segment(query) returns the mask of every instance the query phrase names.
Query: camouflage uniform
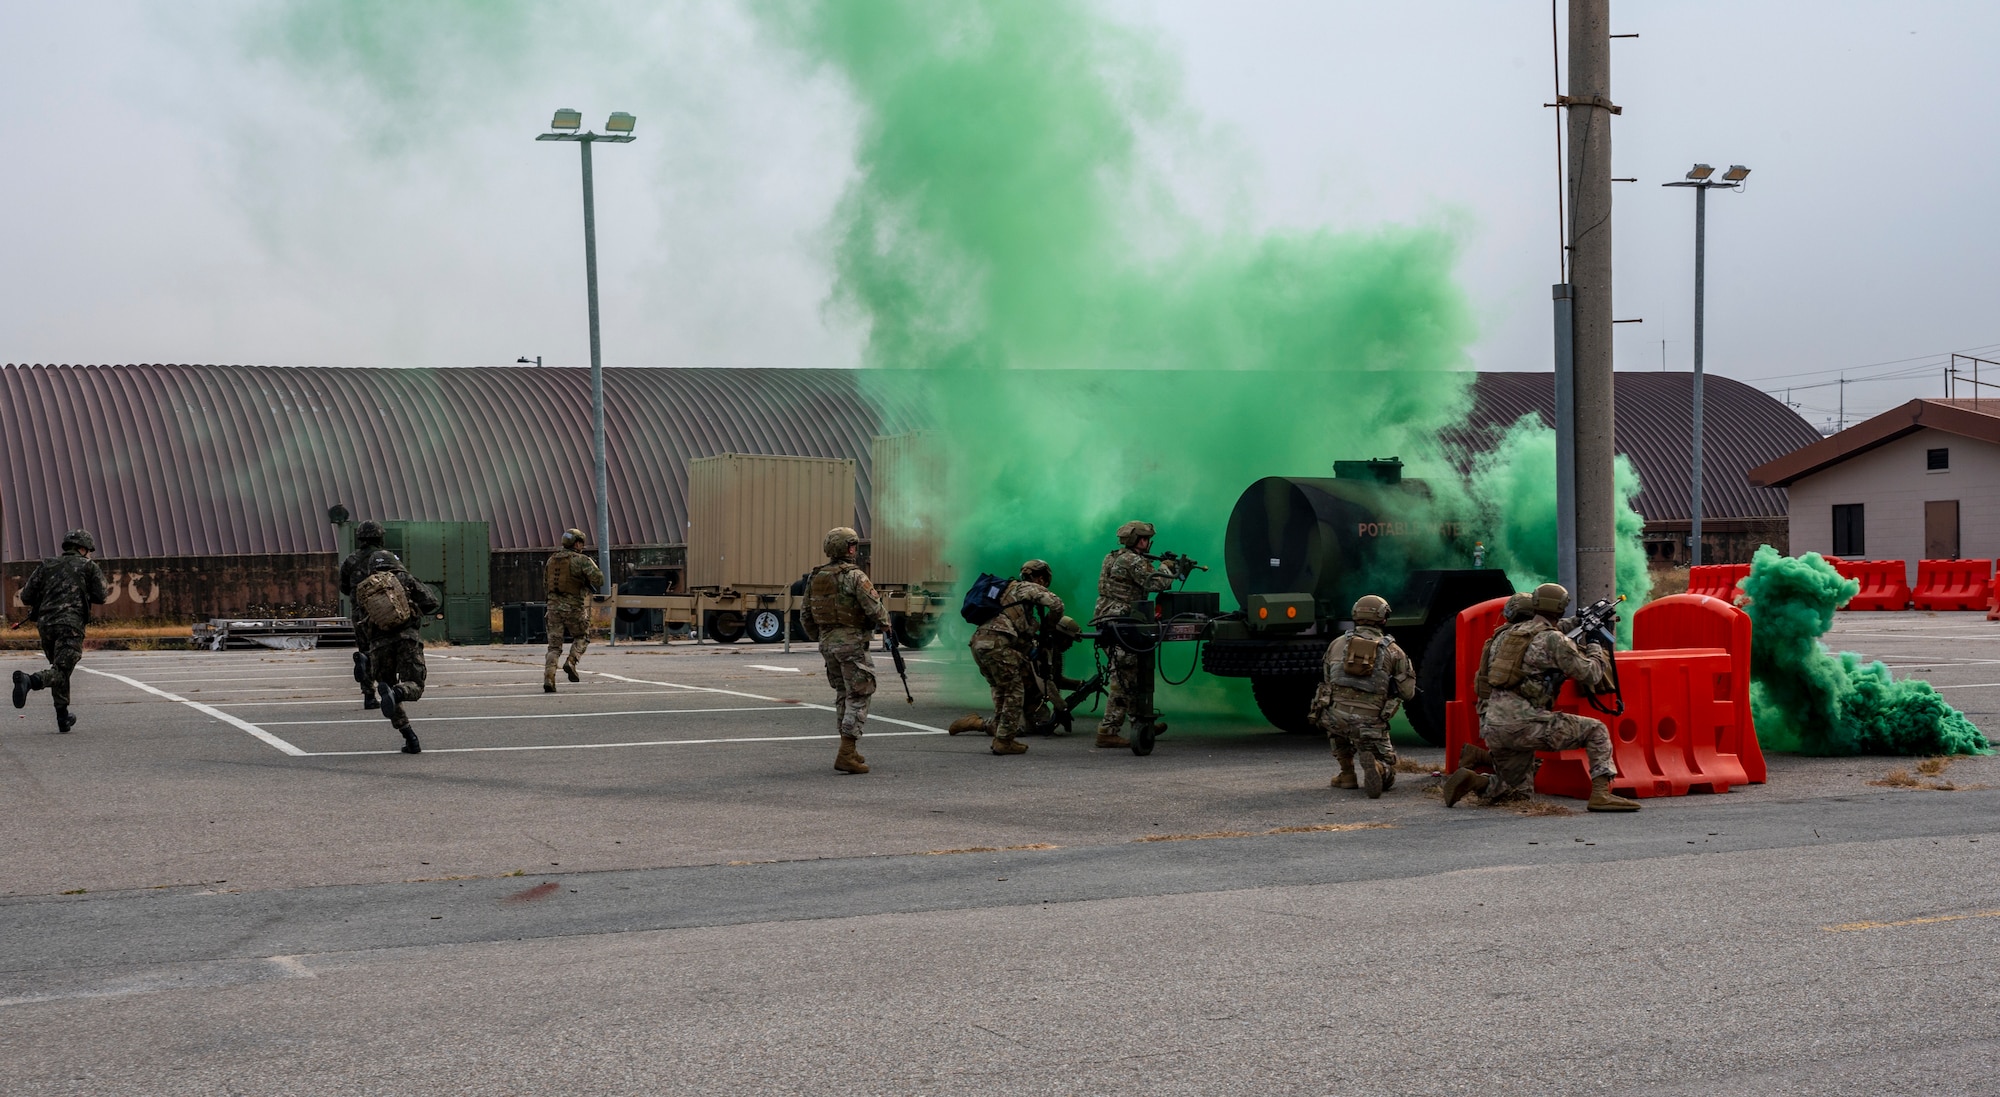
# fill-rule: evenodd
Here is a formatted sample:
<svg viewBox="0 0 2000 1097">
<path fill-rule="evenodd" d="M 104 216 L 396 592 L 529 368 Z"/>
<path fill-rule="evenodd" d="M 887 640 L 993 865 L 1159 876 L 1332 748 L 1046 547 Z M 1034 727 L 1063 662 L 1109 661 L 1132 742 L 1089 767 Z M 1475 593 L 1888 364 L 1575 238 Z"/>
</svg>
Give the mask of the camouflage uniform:
<svg viewBox="0 0 2000 1097">
<path fill-rule="evenodd" d="M 1492 686 L 1481 715 L 1481 732 L 1496 770 L 1481 797 L 1487 803 L 1525 796 L 1532 790 L 1537 752 L 1584 748 L 1588 754 L 1590 775 L 1595 779 L 1618 776 L 1608 732 L 1601 722 L 1577 715 L 1551 711 L 1563 678 L 1575 679 L 1584 690 L 1597 691 L 1608 682 L 1609 668 L 1607 654 L 1595 647 L 1580 647 L 1548 620 L 1539 616 L 1498 630 L 1483 664 L 1490 663 L 1492 650 L 1508 633 L 1530 636 L 1521 663 L 1521 681 L 1511 688 Z"/>
<path fill-rule="evenodd" d="M 995 738 L 1014 739 L 1024 731 L 1026 680 L 1032 673 L 1030 654 L 1046 623 L 1062 617 L 1063 601 L 1044 586 L 1024 578 L 1010 582 L 1001 598 L 1002 612 L 978 627 L 968 643 L 979 669 L 990 685 L 995 707 Z"/>
<path fill-rule="evenodd" d="M 1024 709 L 1027 722 L 1036 734 L 1053 734 L 1057 717 L 1068 712 L 1065 693 L 1083 688 L 1084 681 L 1067 677 L 1064 672 L 1065 655 L 1080 636 L 1081 629 L 1070 617 L 1058 618 L 1058 624 L 1040 637 L 1028 657 L 1028 675 L 1024 682 Z"/>
<path fill-rule="evenodd" d="M 571 681 L 579 680 L 575 669 L 589 647 L 590 594 L 602 588 L 604 581 L 602 571 L 589 555 L 566 548 L 555 553 L 548 559 L 545 570 L 547 645 L 545 664 L 544 688 L 553 691 L 559 660 Z M 571 643 L 567 659 L 561 658 L 565 641 Z"/>
<path fill-rule="evenodd" d="M 99 566 L 73 547 L 74 534 L 65 539 L 63 555 L 42 561 L 20 591 L 20 600 L 30 608 L 50 668 L 31 675 L 21 675 L 28 690 L 50 689 L 61 729 L 66 732 L 73 719 L 68 717 L 71 673 L 81 658 L 89 605 L 106 603 L 110 592 Z M 20 708 L 20 685 L 17 681 L 16 698 Z"/>
<path fill-rule="evenodd" d="M 373 553 L 383 548 L 382 536 L 357 531 L 356 550 L 342 561 L 339 574 L 339 590 L 341 595 L 351 601 L 355 588 L 369 573 L 368 562 Z M 350 615 L 350 624 L 354 633 L 356 645 L 355 666 L 356 679 L 362 694 L 365 708 L 375 709 L 378 705 L 367 663 L 367 653 L 371 644 L 366 616 Z"/>
<path fill-rule="evenodd" d="M 854 562 L 839 558 L 815 569 L 808 575 L 806 604 L 801 611 L 801 625 L 808 635 L 816 638 L 825 661 L 827 680 L 836 693 L 836 725 L 841 737 L 860 739 L 872 695 L 878 687 L 868 650 L 871 636 L 889 627 L 888 615 L 868 576 Z"/>
<path fill-rule="evenodd" d="M 396 703 L 389 713 L 392 724 L 406 738 L 405 752 L 415 753 L 416 742 L 405 706 L 423 697 L 427 673 L 423 641 L 420 634 L 424 616 L 437 613 L 442 603 L 433 589 L 413 576 L 397 562 L 394 571 L 415 612 L 399 629 L 371 629 L 371 645 L 368 655 L 371 674 L 378 687 L 388 687 Z"/>
<path fill-rule="evenodd" d="M 1413 699 L 1416 687 L 1413 664 L 1393 638 L 1375 625 L 1360 624 L 1328 646 L 1323 662 L 1323 680 L 1316 693 L 1312 707 L 1344 772 L 1352 771 L 1357 754 L 1365 764 L 1372 758 L 1392 773 L 1398 760 L 1389 733 L 1389 722 L 1403 702 Z M 1351 678 L 1344 669 L 1351 641 L 1357 638 L 1378 642 L 1374 672 L 1368 679 Z"/>
<path fill-rule="evenodd" d="M 1098 625 L 1109 619 L 1129 616 L 1149 595 L 1171 589 L 1177 575 L 1170 566 L 1160 565 L 1132 547 L 1123 547 L 1107 555 L 1101 568 L 1092 623 Z M 1101 639 L 1107 657 L 1106 702 L 1097 733 L 1101 739 L 1116 736 L 1134 706 L 1142 710 L 1131 713 L 1135 720 L 1152 720 L 1157 714 L 1151 709 L 1152 654 L 1132 652 Z"/>
</svg>

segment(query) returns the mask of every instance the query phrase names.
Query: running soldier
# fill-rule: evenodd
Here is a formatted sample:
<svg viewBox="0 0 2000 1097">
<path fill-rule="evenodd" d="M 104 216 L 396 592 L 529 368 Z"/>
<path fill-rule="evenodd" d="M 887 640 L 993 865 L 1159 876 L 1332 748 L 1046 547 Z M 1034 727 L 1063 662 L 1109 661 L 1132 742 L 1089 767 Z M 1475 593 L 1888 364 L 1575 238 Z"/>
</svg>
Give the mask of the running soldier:
<svg viewBox="0 0 2000 1097">
<path fill-rule="evenodd" d="M 355 606 L 367 617 L 371 642 L 368 658 L 381 709 L 404 739 L 402 753 L 417 754 L 422 750 L 404 706 L 423 697 L 427 672 L 420 630 L 425 616 L 438 612 L 441 602 L 436 592 L 410 574 L 395 554 L 379 549 L 369 559 L 370 574 L 356 586 Z"/>
<path fill-rule="evenodd" d="M 1179 573 L 1170 563 L 1154 561 L 1149 555 L 1155 528 L 1150 522 L 1132 521 L 1120 526 L 1116 535 L 1122 547 L 1106 555 L 1101 570 L 1092 624 L 1100 627 L 1100 645 L 1105 648 L 1108 662 L 1105 710 L 1098 727 L 1095 746 L 1101 748 L 1120 748 L 1132 745 L 1119 733 L 1129 712 L 1136 724 L 1147 721 L 1163 731 L 1151 704 L 1152 655 L 1133 652 L 1104 639 L 1104 621 L 1127 616 L 1151 595 L 1171 588 Z"/>
<path fill-rule="evenodd" d="M 1499 629 L 1490 645 L 1483 681 L 1490 687 L 1481 719 L 1481 730 L 1495 773 L 1480 774 L 1463 764 L 1444 783 L 1446 806 L 1451 806 L 1468 794 L 1477 793 L 1485 804 L 1525 797 L 1532 788 L 1537 752 L 1583 748 L 1588 756 L 1593 789 L 1586 808 L 1591 811 L 1637 811 L 1638 802 L 1611 794 L 1610 783 L 1617 771 L 1608 732 L 1602 722 L 1552 710 L 1564 679 L 1574 679 L 1585 692 L 1602 692 L 1610 682 L 1610 655 L 1597 645 L 1581 649 L 1557 625 L 1570 600 L 1566 589 L 1554 583 L 1540 585 L 1528 598 L 1529 619 Z"/>
<path fill-rule="evenodd" d="M 887 639 L 890 625 L 887 612 L 867 575 L 856 564 L 859 537 L 856 531 L 845 526 L 828 531 L 822 545 L 828 562 L 807 575 L 807 601 L 800 614 L 800 624 L 808 637 L 817 640 L 826 665 L 827 680 L 836 693 L 835 709 L 840 745 L 833 767 L 840 773 L 860 774 L 871 771 L 858 748 L 870 701 L 877 685 L 868 647 L 872 634 L 881 633 Z"/>
<path fill-rule="evenodd" d="M 1389 721 L 1401 705 L 1414 697 L 1416 687 L 1413 667 L 1406 654 L 1384 630 L 1391 608 L 1385 599 L 1372 594 L 1361 597 L 1352 607 L 1353 628 L 1329 645 L 1323 660 L 1323 678 L 1311 707 L 1315 719 L 1326 732 L 1341 770 L 1331 783 L 1333 788 L 1362 788 L 1372 800 L 1393 786 L 1397 759 L 1389 734 Z M 1355 766 L 1358 754 L 1363 765 L 1358 783 Z"/>
<path fill-rule="evenodd" d="M 90 557 L 96 546 L 89 532 L 78 528 L 63 536 L 61 556 L 44 560 L 30 576 L 19 593 L 20 601 L 30 609 L 30 620 L 35 621 L 49 669 L 31 675 L 17 670 L 12 673 L 12 704 L 17 709 L 25 708 L 27 695 L 32 690 L 50 689 L 59 733 L 68 733 L 77 721 L 70 711 L 70 675 L 80 660 L 90 605 L 106 603 L 110 593 L 100 568 Z"/>
<path fill-rule="evenodd" d="M 355 529 L 356 549 L 342 561 L 339 576 L 339 594 L 348 599 L 351 612 L 350 623 L 355 635 L 354 674 L 362 694 L 364 709 L 373 710 L 379 707 L 368 665 L 368 652 L 370 645 L 365 615 L 354 609 L 352 600 L 356 586 L 369 574 L 369 561 L 373 554 L 384 547 L 385 529 L 380 523 L 371 520 L 361 522 Z"/>
<path fill-rule="evenodd" d="M 556 693 L 555 676 L 559 660 L 568 679 L 572 683 L 581 681 L 576 667 L 589 647 L 590 595 L 603 587 L 604 577 L 597 563 L 581 550 L 586 544 L 586 536 L 580 529 L 568 529 L 561 538 L 562 548 L 548 559 L 545 570 L 547 603 L 546 620 L 548 643 L 545 659 L 544 693 Z M 565 641 L 570 644 L 567 660 L 561 658 Z"/>
<path fill-rule="evenodd" d="M 1063 615 L 1063 601 L 1049 590 L 1053 571 L 1047 562 L 1033 558 L 1022 565 L 1018 579 L 1008 584 L 1000 597 L 1001 611 L 976 628 L 969 645 L 978 667 L 990 686 L 995 708 L 992 754 L 1001 755 L 1026 753 L 1028 746 L 1018 741 L 1024 722 L 1026 679 L 1031 675 L 1030 656 L 1039 638 Z"/>
</svg>

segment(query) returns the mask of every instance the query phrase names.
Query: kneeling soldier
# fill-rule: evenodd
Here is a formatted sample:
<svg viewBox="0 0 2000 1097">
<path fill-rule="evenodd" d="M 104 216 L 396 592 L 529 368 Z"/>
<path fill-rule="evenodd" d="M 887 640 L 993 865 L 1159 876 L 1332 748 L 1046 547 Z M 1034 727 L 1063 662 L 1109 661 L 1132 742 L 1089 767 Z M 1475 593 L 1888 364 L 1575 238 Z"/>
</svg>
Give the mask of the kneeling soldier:
<svg viewBox="0 0 2000 1097">
<path fill-rule="evenodd" d="M 370 575 L 357 585 L 354 600 L 357 609 L 367 616 L 371 646 L 367 661 L 377 689 L 380 708 L 404 739 L 403 753 L 417 754 L 422 750 L 403 705 L 422 698 L 427 671 L 420 631 L 424 616 L 437 612 L 441 604 L 436 592 L 407 572 L 396 554 L 381 549 L 370 557 Z"/>
<path fill-rule="evenodd" d="M 1481 729 L 1495 773 L 1488 777 L 1462 764 L 1444 783 L 1446 806 L 1452 806 L 1470 792 L 1479 794 L 1484 804 L 1526 796 L 1532 788 L 1538 752 L 1582 748 L 1587 752 L 1593 789 L 1586 808 L 1591 811 L 1637 811 L 1639 803 L 1610 793 L 1610 782 L 1618 773 L 1608 733 L 1602 722 L 1552 710 L 1565 679 L 1574 679 L 1584 692 L 1602 692 L 1610 682 L 1610 656 L 1596 645 L 1581 649 L 1556 624 L 1569 603 L 1568 591 L 1556 583 L 1542 584 L 1529 597 L 1527 609 L 1534 615 L 1498 630 L 1485 657 L 1485 683 L 1490 689 L 1481 714 Z"/>
<path fill-rule="evenodd" d="M 1040 559 L 1024 562 L 1018 579 L 1008 584 L 1000 597 L 1001 609 L 994 617 L 979 625 L 968 643 L 979 669 L 990 685 L 995 708 L 994 737 L 991 752 L 1000 755 L 1025 753 L 1028 747 L 1017 739 L 1024 729 L 1026 679 L 1033 673 L 1028 660 L 1038 637 L 1063 616 L 1063 602 L 1047 588 L 1052 581 L 1052 568 Z"/>
<path fill-rule="evenodd" d="M 876 690 L 876 680 L 868 648 L 872 633 L 889 634 L 889 616 L 866 573 L 856 564 L 859 536 L 852 528 L 838 527 L 828 532 L 822 545 L 829 562 L 813 570 L 807 577 L 807 600 L 799 618 L 806 635 L 817 640 L 826 665 L 827 680 L 836 693 L 835 709 L 840 745 L 833 768 L 842 773 L 866 773 L 870 770 L 858 749 L 871 697 Z"/>
<path fill-rule="evenodd" d="M 1352 606 L 1353 628 L 1329 645 L 1323 661 L 1323 680 L 1312 703 L 1315 716 L 1326 732 L 1341 772 L 1330 782 L 1334 788 L 1364 788 L 1371 800 L 1393 785 L 1397 758 L 1389 735 L 1389 722 L 1402 703 L 1413 698 L 1416 688 L 1413 668 L 1405 652 L 1383 630 L 1391 608 L 1384 598 L 1366 594 Z M 1357 755 L 1362 763 L 1360 781 L 1355 777 Z"/>
</svg>

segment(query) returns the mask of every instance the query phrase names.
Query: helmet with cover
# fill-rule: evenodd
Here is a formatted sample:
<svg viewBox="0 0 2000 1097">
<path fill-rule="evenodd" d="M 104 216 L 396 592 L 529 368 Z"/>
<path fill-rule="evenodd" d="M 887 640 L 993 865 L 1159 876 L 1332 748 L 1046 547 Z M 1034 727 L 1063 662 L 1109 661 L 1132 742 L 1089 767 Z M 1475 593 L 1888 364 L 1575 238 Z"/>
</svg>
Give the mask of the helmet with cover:
<svg viewBox="0 0 2000 1097">
<path fill-rule="evenodd" d="M 837 527 L 827 532 L 823 541 L 823 551 L 830 560 L 837 560 L 843 558 L 851 547 L 859 542 L 858 532 L 851 527 Z"/>
<path fill-rule="evenodd" d="M 1537 587 L 1530 596 L 1529 607 L 1534 613 L 1542 615 L 1560 615 L 1570 604 L 1570 594 L 1564 587 L 1555 583 L 1544 583 Z"/>
<path fill-rule="evenodd" d="M 1021 566 L 1020 573 L 1020 579 L 1046 586 L 1052 582 L 1053 576 L 1052 568 L 1046 561 L 1039 559 L 1030 559 Z"/>
<path fill-rule="evenodd" d="M 1386 623 L 1390 613 L 1390 605 L 1383 597 L 1371 594 L 1362 596 L 1352 607 L 1352 618 L 1355 624 L 1379 626 Z"/>
<path fill-rule="evenodd" d="M 572 527 L 564 532 L 561 539 L 562 548 L 573 550 L 587 544 L 587 538 L 583 531 Z"/>
<path fill-rule="evenodd" d="M 1136 547 L 1140 541 L 1155 536 L 1155 528 L 1152 523 L 1141 521 L 1129 521 L 1118 527 L 1117 538 L 1121 545 L 1130 548 Z"/>
<path fill-rule="evenodd" d="M 382 544 L 386 535 L 386 530 L 380 522 L 373 520 L 367 520 L 358 524 L 355 531 L 355 536 L 357 544 L 365 545 L 369 544 L 378 545 Z"/>
<path fill-rule="evenodd" d="M 60 546 L 65 550 L 73 548 L 93 553 L 96 549 L 93 536 L 86 530 L 79 528 L 66 532 Z"/>
</svg>

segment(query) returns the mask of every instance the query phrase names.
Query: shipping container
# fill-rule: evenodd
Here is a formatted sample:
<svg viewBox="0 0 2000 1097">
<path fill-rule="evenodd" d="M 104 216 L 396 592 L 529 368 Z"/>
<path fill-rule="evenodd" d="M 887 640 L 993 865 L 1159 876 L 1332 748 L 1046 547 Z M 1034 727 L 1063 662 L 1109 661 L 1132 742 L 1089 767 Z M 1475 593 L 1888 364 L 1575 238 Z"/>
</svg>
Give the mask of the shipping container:
<svg viewBox="0 0 2000 1097">
<path fill-rule="evenodd" d="M 384 529 L 384 547 L 398 556 L 412 575 L 437 590 L 443 603 L 438 614 L 426 620 L 421 633 L 426 642 L 492 643 L 490 581 L 490 535 L 488 522 L 432 522 L 397 520 L 379 520 Z M 353 551 L 356 521 L 337 523 L 336 536 L 341 560 Z M 342 612 L 351 618 L 353 611 L 348 599 L 341 598 Z"/>
<path fill-rule="evenodd" d="M 854 460 L 781 456 L 726 454 L 689 461 L 689 523 L 687 531 L 687 584 L 691 589 L 718 591 L 786 588 L 823 559 L 822 546 L 826 530 L 855 523 L 855 464 Z"/>
<path fill-rule="evenodd" d="M 872 445 L 874 494 L 870 575 L 877 586 L 947 590 L 955 584 L 955 569 L 944 559 L 945 537 L 950 517 L 942 511 L 948 495 L 943 435 L 936 431 L 920 431 L 875 437 Z"/>
</svg>

